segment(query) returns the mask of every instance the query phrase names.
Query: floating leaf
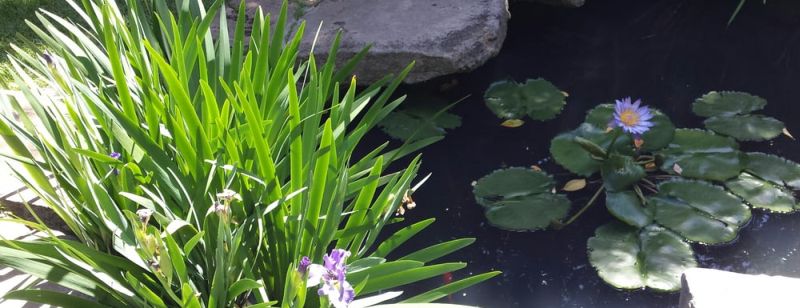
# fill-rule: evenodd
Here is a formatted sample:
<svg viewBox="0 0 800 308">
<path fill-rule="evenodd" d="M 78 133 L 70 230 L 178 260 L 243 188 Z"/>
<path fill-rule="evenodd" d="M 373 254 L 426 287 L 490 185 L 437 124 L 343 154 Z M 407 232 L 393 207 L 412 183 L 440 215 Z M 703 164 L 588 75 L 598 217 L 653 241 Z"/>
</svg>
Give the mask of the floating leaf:
<svg viewBox="0 0 800 308">
<path fill-rule="evenodd" d="M 606 192 L 606 207 L 613 216 L 630 225 L 641 228 L 652 223 L 652 212 L 648 209 L 642 206 L 640 198 L 632 191 L 626 191 L 622 192 Z"/>
<path fill-rule="evenodd" d="M 785 185 L 796 189 L 800 189 L 800 165 L 794 162 L 790 161 L 778 156 L 762 153 L 752 152 L 746 153 L 745 164 L 746 170 L 752 174 L 762 179 Z"/>
<path fill-rule="evenodd" d="M 641 148 L 646 151 L 653 151 L 658 150 L 668 145 L 674 136 L 676 128 L 669 118 L 659 110 L 654 108 L 649 108 L 654 117 L 650 120 L 654 125 L 646 132 L 642 136 L 643 143 Z M 597 106 L 588 112 L 586 117 L 585 122 L 593 125 L 601 129 L 607 127 L 613 118 L 614 108 L 614 104 L 602 104 Z"/>
<path fill-rule="evenodd" d="M 506 120 L 501 123 L 501 126 L 509 128 L 516 128 L 522 126 L 524 123 L 524 121 L 519 119 L 510 119 Z"/>
<path fill-rule="evenodd" d="M 446 135 L 446 130 L 456 128 L 461 125 L 461 117 L 447 112 L 442 112 L 435 107 L 415 106 L 406 109 L 394 111 L 390 113 L 378 124 L 384 132 L 393 138 L 401 140 L 409 140 L 413 135 L 413 140 L 417 140 Z"/>
<path fill-rule="evenodd" d="M 738 140 L 747 141 L 760 141 L 769 140 L 774 138 L 781 134 L 785 127 L 782 122 L 774 118 L 758 115 L 742 115 L 737 116 L 713 117 L 705 120 L 704 123 L 707 128 L 721 134 L 733 137 Z"/>
<path fill-rule="evenodd" d="M 647 287 L 663 291 L 673 291 L 680 288 L 680 278 L 683 271 L 697 266 L 691 246 L 674 233 L 662 227 L 655 225 L 650 225 L 641 230 L 617 222 L 613 222 L 602 226 L 597 229 L 594 236 L 588 240 L 589 260 L 603 280 L 615 287 L 625 289 L 636 289 Z"/>
<path fill-rule="evenodd" d="M 659 187 L 659 194 L 648 199 L 648 206 L 653 208 L 655 221 L 680 234 L 688 240 L 709 244 L 716 244 L 728 242 L 735 239 L 738 229 L 750 219 L 751 215 L 750 209 L 737 197 L 718 186 L 702 181 L 675 180 L 661 183 Z"/>
<path fill-rule="evenodd" d="M 474 186 L 473 191 L 477 202 L 486 207 L 494 206 L 496 202 L 528 196 L 544 193 L 549 193 L 555 184 L 552 178 L 544 172 L 538 172 L 530 169 L 514 167 L 510 168 L 497 170 L 485 176 L 477 181 Z"/>
<path fill-rule="evenodd" d="M 582 189 L 585 188 L 586 184 L 586 180 L 584 179 L 574 179 L 567 182 L 562 189 L 562 190 L 570 192 L 577 191 Z"/>
<path fill-rule="evenodd" d="M 603 179 L 604 185 L 608 191 L 617 191 L 626 190 L 636 183 L 646 175 L 645 169 L 636 163 L 633 158 L 629 156 L 613 154 L 606 160 L 601 168 L 601 174 Z"/>
<path fill-rule="evenodd" d="M 493 83 L 486 91 L 484 97 L 488 108 L 500 118 L 511 119 L 519 119 L 527 115 L 533 119 L 542 121 L 551 119 L 560 113 L 566 103 L 565 101 L 566 95 L 547 80 L 540 79 L 529 79 L 523 84 L 519 84 L 513 81 L 501 81 Z"/>
<path fill-rule="evenodd" d="M 766 209 L 771 211 L 784 213 L 793 211 L 797 206 L 793 195 L 774 184 L 755 177 L 747 173 L 743 173 L 737 178 L 729 181 L 725 183 L 726 187 L 732 192 L 740 197 L 755 207 Z"/>
<path fill-rule="evenodd" d="M 739 114 L 744 114 L 763 109 L 768 102 L 763 98 L 742 92 L 716 91 L 712 91 L 697 99 L 692 106 L 693 112 L 699 116 L 705 117 L 720 116 L 731 116 Z"/>
<path fill-rule="evenodd" d="M 738 149 L 738 144 L 732 138 L 718 135 L 710 131 L 697 129 L 677 129 L 673 139 L 666 148 L 658 153 L 664 154 L 708 153 L 718 153 L 734 151 Z"/>
<path fill-rule="evenodd" d="M 671 171 L 686 178 L 699 179 L 717 181 L 724 181 L 739 175 L 744 166 L 741 157 L 741 152 L 735 151 L 736 152 L 714 153 L 699 153 L 665 156 L 662 166 L 662 170 L 669 172 Z"/>
<path fill-rule="evenodd" d="M 613 138 L 613 133 L 608 133 L 589 124 L 584 123 L 575 130 L 557 135 L 551 142 L 550 151 L 554 159 L 557 163 L 573 173 L 586 177 L 590 176 L 599 170 L 602 165 L 602 161 L 598 158 L 593 158 L 591 154 L 584 149 L 575 139 L 575 137 L 581 137 L 590 141 L 596 144 L 602 148 L 607 148 L 610 144 Z M 623 154 L 628 154 L 633 152 L 630 137 L 626 135 L 621 135 L 617 140 L 614 147 L 616 152 Z"/>
<path fill-rule="evenodd" d="M 497 202 L 491 207 L 486 210 L 486 216 L 489 223 L 494 226 L 503 229 L 513 231 L 532 231 L 546 228 L 554 221 L 562 220 L 567 214 L 571 203 L 565 196 L 550 193 L 541 194 Z"/>
</svg>

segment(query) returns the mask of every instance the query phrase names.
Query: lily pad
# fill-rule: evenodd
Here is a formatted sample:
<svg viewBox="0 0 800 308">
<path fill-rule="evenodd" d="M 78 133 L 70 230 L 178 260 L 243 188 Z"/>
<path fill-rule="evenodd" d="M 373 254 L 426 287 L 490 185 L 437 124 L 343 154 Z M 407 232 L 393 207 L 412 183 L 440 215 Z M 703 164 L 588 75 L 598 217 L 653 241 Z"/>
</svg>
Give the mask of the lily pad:
<svg viewBox="0 0 800 308">
<path fill-rule="evenodd" d="M 500 118 L 509 119 L 520 119 L 526 115 L 533 119 L 542 121 L 552 119 L 560 113 L 566 103 L 565 99 L 566 97 L 565 93 L 546 80 L 539 78 L 537 79 L 529 79 L 523 84 L 519 84 L 513 81 L 501 81 L 493 83 L 486 91 L 484 97 L 488 108 Z"/>
<path fill-rule="evenodd" d="M 602 279 L 614 287 L 625 289 L 638 289 L 646 287 L 662 291 L 673 291 L 680 289 L 680 278 L 683 271 L 697 266 L 691 246 L 674 233 L 662 227 L 655 225 L 650 225 L 642 229 L 628 226 L 618 222 L 614 222 L 602 226 L 597 229 L 594 236 L 588 240 L 589 260 Z"/>
<path fill-rule="evenodd" d="M 680 170 L 680 175 L 687 178 L 717 181 L 724 181 L 732 178 L 738 176 L 741 171 L 744 167 L 741 157 L 742 153 L 738 151 L 733 152 L 709 153 L 674 154 L 665 156 L 661 168 L 664 171 L 673 174 L 677 174 L 676 170 Z M 675 168 L 675 165 L 679 166 L 679 169 Z"/>
<path fill-rule="evenodd" d="M 378 124 L 384 132 L 393 138 L 405 141 L 410 139 L 417 140 L 445 135 L 447 130 L 454 129 L 461 126 L 461 118 L 457 115 L 446 112 L 440 112 L 440 109 L 432 107 L 428 108 L 426 107 L 417 106 L 391 112 Z"/>
<path fill-rule="evenodd" d="M 736 236 L 739 228 L 747 222 L 751 216 L 750 208 L 739 198 L 718 186 L 702 181 L 677 180 L 660 183 L 659 188 L 659 194 L 648 199 L 648 205 L 653 208 L 655 221 L 678 233 L 688 240 L 709 244 L 718 244 L 732 241 Z"/>
<path fill-rule="evenodd" d="M 486 207 L 490 207 L 495 206 L 497 202 L 529 196 L 544 193 L 550 193 L 554 187 L 554 182 L 552 178 L 544 172 L 531 170 L 526 168 L 513 167 L 511 168 L 497 170 L 485 176 L 477 181 L 474 186 L 473 191 L 476 201 L 480 204 Z"/>
<path fill-rule="evenodd" d="M 693 112 L 699 116 L 705 117 L 720 116 L 731 116 L 739 114 L 744 114 L 763 109 L 768 102 L 763 98 L 742 92 L 720 91 L 722 92 L 713 91 L 704 95 L 696 100 L 692 107 Z"/>
<path fill-rule="evenodd" d="M 632 226 L 641 228 L 651 223 L 653 219 L 651 209 L 643 207 L 640 198 L 632 191 L 625 191 L 623 192 L 610 192 L 606 193 L 606 206 L 611 214 L 620 220 Z"/>
<path fill-rule="evenodd" d="M 552 222 L 562 220 L 567 214 L 571 203 L 569 199 L 562 195 L 549 193 L 540 194 L 497 202 L 491 207 L 487 209 L 485 214 L 489 223 L 494 226 L 503 229 L 513 231 L 532 231 L 547 228 Z"/>
<path fill-rule="evenodd" d="M 774 118 L 758 115 L 743 115 L 739 116 L 735 116 L 713 117 L 705 120 L 704 123 L 707 128 L 721 134 L 729 136 L 744 141 L 761 141 L 773 139 L 781 134 L 784 128 L 784 123 Z"/>
<path fill-rule="evenodd" d="M 666 148 L 659 152 L 662 154 L 676 154 L 699 153 L 715 153 L 730 152 L 738 149 L 738 145 L 735 140 L 729 137 L 718 135 L 710 131 L 697 129 L 677 129 L 673 139 Z"/>
<path fill-rule="evenodd" d="M 646 151 L 653 151 L 658 150 L 668 145 L 674 136 L 676 128 L 669 118 L 659 110 L 654 108 L 649 108 L 654 117 L 650 121 L 655 125 L 642 135 L 643 144 L 642 149 Z M 593 125 L 599 128 L 603 128 L 607 127 L 613 117 L 614 109 L 614 104 L 602 104 L 597 106 L 588 112 L 586 117 L 585 122 Z"/>
<path fill-rule="evenodd" d="M 600 170 L 602 164 L 602 158 L 594 157 L 577 142 L 575 141 L 575 137 L 581 137 L 594 143 L 602 148 L 608 148 L 613 138 L 613 133 L 608 133 L 588 123 L 584 123 L 575 130 L 557 135 L 551 142 L 550 151 L 555 161 L 560 165 L 572 172 L 579 175 L 588 177 Z M 623 154 L 628 154 L 633 153 L 631 136 L 621 135 L 615 143 L 614 151 Z"/>
<path fill-rule="evenodd" d="M 745 163 L 745 167 L 747 171 L 756 176 L 763 179 L 788 186 L 794 189 L 800 189 L 800 165 L 794 162 L 790 161 L 778 156 L 762 153 L 752 152 L 746 154 Z"/>
<path fill-rule="evenodd" d="M 612 154 L 604 163 L 601 169 L 601 173 L 605 188 L 609 191 L 617 191 L 626 190 L 636 183 L 646 175 L 645 169 L 634 161 L 634 159 L 630 156 Z"/>
<path fill-rule="evenodd" d="M 793 195 L 780 187 L 770 182 L 759 179 L 747 173 L 743 173 L 737 178 L 729 181 L 725 183 L 726 187 L 732 192 L 746 201 L 754 207 L 766 209 L 775 212 L 785 213 L 794 211 L 798 206 Z"/>
</svg>

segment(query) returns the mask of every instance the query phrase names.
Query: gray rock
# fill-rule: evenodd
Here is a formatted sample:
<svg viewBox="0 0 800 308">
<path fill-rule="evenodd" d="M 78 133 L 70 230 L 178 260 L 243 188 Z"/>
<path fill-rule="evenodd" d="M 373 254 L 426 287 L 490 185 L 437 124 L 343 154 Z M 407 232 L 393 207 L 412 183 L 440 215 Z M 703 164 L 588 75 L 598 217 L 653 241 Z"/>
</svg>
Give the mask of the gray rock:
<svg viewBox="0 0 800 308">
<path fill-rule="evenodd" d="M 585 4 L 585 0 L 512 0 L 512 2 L 536 2 L 545 4 L 550 5 L 558 6 L 569 7 L 575 8 L 583 6 Z"/>
<path fill-rule="evenodd" d="M 325 58 L 331 42 L 339 28 L 344 32 L 337 59 L 342 62 L 359 51 L 365 46 L 372 44 L 370 51 L 355 72 L 360 83 L 370 83 L 389 73 L 396 73 L 411 62 L 416 61 L 415 67 L 405 82 L 414 83 L 449 74 L 469 71 L 479 66 L 499 52 L 506 34 L 506 27 L 509 16 L 506 0 L 324 0 L 315 7 L 307 8 L 303 18 L 307 20 L 306 34 L 301 44 L 301 54 L 307 54 L 311 49 L 317 27 L 322 21 L 322 27 L 316 42 L 315 55 L 320 58 Z"/>
<path fill-rule="evenodd" d="M 714 308 L 721 307 L 732 308 L 759 307 L 782 308 L 797 307 L 800 302 L 800 279 L 780 276 L 756 275 L 749 275 L 710 269 L 696 268 L 685 271 L 682 277 L 682 286 L 679 308 Z"/>
</svg>

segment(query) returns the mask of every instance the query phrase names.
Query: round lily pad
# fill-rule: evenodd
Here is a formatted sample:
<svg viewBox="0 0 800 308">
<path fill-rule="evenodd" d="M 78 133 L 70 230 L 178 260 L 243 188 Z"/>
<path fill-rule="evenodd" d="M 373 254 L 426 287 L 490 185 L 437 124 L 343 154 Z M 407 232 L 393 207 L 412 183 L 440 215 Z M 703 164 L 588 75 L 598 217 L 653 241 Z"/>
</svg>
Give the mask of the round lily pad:
<svg viewBox="0 0 800 308">
<path fill-rule="evenodd" d="M 560 113 L 566 103 L 565 99 L 566 97 L 565 93 L 546 80 L 539 78 L 537 79 L 529 79 L 523 84 L 519 84 L 513 81 L 502 81 L 493 83 L 486 91 L 484 97 L 488 108 L 500 118 L 509 119 L 520 119 L 526 115 L 533 119 L 542 121 L 552 119 Z"/>
<path fill-rule="evenodd" d="M 636 183 L 646 175 L 644 168 L 638 164 L 631 156 L 612 154 L 603 164 L 601 168 L 601 173 L 605 188 L 609 191 L 617 191 L 626 190 Z"/>
<path fill-rule="evenodd" d="M 554 187 L 554 182 L 552 178 L 544 172 L 534 170 L 526 168 L 514 167 L 510 168 L 497 170 L 485 176 L 477 181 L 473 187 L 473 191 L 476 201 L 480 204 L 486 207 L 495 206 L 497 202 L 529 196 L 544 193 L 550 193 Z"/>
<path fill-rule="evenodd" d="M 581 137 L 594 143 L 604 149 L 608 147 L 613 139 L 613 132 L 609 133 L 590 124 L 584 123 L 575 130 L 557 135 L 551 142 L 550 151 L 554 159 L 557 163 L 573 173 L 583 176 L 590 176 L 599 170 L 602 165 L 602 158 L 595 157 L 576 141 L 574 137 Z M 629 135 L 623 134 L 616 140 L 614 150 L 615 151 L 622 154 L 629 154 L 633 152 L 632 145 L 632 140 Z"/>
<path fill-rule="evenodd" d="M 761 141 L 773 139 L 782 133 L 784 126 L 783 122 L 773 118 L 759 115 L 741 115 L 739 116 L 719 116 L 706 119 L 704 123 L 707 128 L 721 134 L 729 136 L 742 141 Z"/>
<path fill-rule="evenodd" d="M 676 180 L 660 183 L 659 188 L 659 195 L 649 198 L 648 205 L 653 208 L 655 221 L 675 231 L 688 240 L 709 244 L 717 244 L 731 241 L 735 238 L 740 227 L 750 219 L 751 215 L 749 207 L 739 198 L 720 187 L 703 181 Z"/>
<path fill-rule="evenodd" d="M 672 140 L 667 147 L 658 153 L 666 154 L 707 153 L 715 153 L 730 152 L 738 149 L 738 145 L 735 140 L 729 137 L 718 135 L 710 131 L 698 129 L 677 129 Z"/>
<path fill-rule="evenodd" d="M 640 228 L 650 224 L 653 221 L 651 209 L 643 207 L 641 201 L 634 191 L 624 191 L 622 192 L 606 192 L 606 206 L 611 214 L 620 220 L 632 226 Z"/>
<path fill-rule="evenodd" d="M 662 170 L 672 174 L 677 174 L 676 169 L 681 170 L 680 175 L 687 178 L 717 181 L 724 181 L 732 178 L 738 176 L 741 171 L 744 167 L 741 157 L 742 153 L 738 151 L 732 152 L 710 153 L 671 154 L 663 157 Z M 675 168 L 676 164 L 680 168 Z"/>
<path fill-rule="evenodd" d="M 649 108 L 654 117 L 650 120 L 654 125 L 646 132 L 642 136 L 643 143 L 641 148 L 646 151 L 653 151 L 658 150 L 668 145 L 674 136 L 676 128 L 669 118 L 659 110 L 654 108 Z M 602 104 L 597 106 L 588 112 L 586 117 L 585 122 L 593 125 L 599 128 L 606 128 L 613 119 L 614 108 L 614 104 Z"/>
<path fill-rule="evenodd" d="M 726 187 L 732 192 L 746 201 L 754 207 L 766 209 L 775 212 L 785 213 L 794 211 L 798 207 L 793 194 L 770 182 L 762 180 L 748 173 L 742 173 L 740 176 L 725 183 Z"/>
<path fill-rule="evenodd" d="M 692 107 L 693 112 L 699 116 L 705 117 L 720 116 L 730 116 L 740 114 L 744 114 L 763 109 L 768 102 L 763 98 L 742 92 L 720 91 L 722 92 L 713 91 L 704 95 L 696 100 Z"/>
<path fill-rule="evenodd" d="M 646 287 L 662 291 L 674 291 L 680 288 L 680 278 L 683 271 L 697 266 L 691 246 L 674 233 L 662 227 L 655 225 L 650 225 L 641 229 L 629 226 L 617 222 L 613 222 L 602 226 L 597 229 L 594 236 L 588 240 L 589 260 L 602 279 L 614 287 L 625 289 L 638 289 Z"/>
<path fill-rule="evenodd" d="M 491 207 L 486 210 L 486 216 L 489 223 L 494 226 L 503 229 L 513 231 L 532 231 L 547 228 L 552 222 L 562 220 L 567 214 L 571 203 L 565 196 L 557 194 L 547 193 L 540 194 L 497 202 Z"/>
<path fill-rule="evenodd" d="M 748 172 L 762 179 L 785 185 L 796 189 L 800 189 L 800 165 L 794 162 L 790 161 L 778 156 L 756 152 L 746 153 L 745 162 L 745 167 Z"/>
<path fill-rule="evenodd" d="M 404 109 L 395 111 L 390 113 L 378 124 L 384 132 L 393 138 L 406 141 L 410 139 L 417 140 L 445 135 L 447 130 L 456 128 L 461 126 L 461 118 L 457 115 L 442 111 L 436 108 L 414 107 Z"/>
</svg>

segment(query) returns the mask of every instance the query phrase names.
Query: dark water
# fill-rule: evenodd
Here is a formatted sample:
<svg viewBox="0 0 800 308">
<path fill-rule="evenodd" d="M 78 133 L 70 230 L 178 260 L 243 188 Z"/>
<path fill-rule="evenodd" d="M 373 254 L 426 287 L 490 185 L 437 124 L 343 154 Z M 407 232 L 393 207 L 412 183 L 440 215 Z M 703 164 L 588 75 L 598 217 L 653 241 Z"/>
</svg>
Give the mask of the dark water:
<svg viewBox="0 0 800 308">
<path fill-rule="evenodd" d="M 641 97 L 644 102 L 665 111 L 679 127 L 701 127 L 699 119 L 691 114 L 690 103 L 708 90 L 738 90 L 760 95 L 770 102 L 764 113 L 785 121 L 789 130 L 800 136 L 800 126 L 796 120 L 800 87 L 800 1 L 749 1 L 730 28 L 726 23 L 737 1 L 692 1 L 590 0 L 584 8 L 563 9 L 527 4 L 513 4 L 507 40 L 499 55 L 474 72 L 405 88 L 413 101 L 440 99 L 452 101 L 465 95 L 472 95 L 453 110 L 463 117 L 463 126 L 453 131 L 442 141 L 424 150 L 422 173 L 433 172 L 433 178 L 414 196 L 419 207 L 405 216 L 411 222 L 434 216 L 439 221 L 408 247 L 406 251 L 458 237 L 476 237 L 476 243 L 447 259 L 469 261 L 467 269 L 453 274 L 455 279 L 491 270 L 502 270 L 503 274 L 488 282 L 452 296 L 451 302 L 488 307 L 675 307 L 678 302 L 678 294 L 660 294 L 649 291 L 617 291 L 601 281 L 587 261 L 586 242 L 596 227 L 613 219 L 599 202 L 574 224 L 563 230 L 520 233 L 503 231 L 487 225 L 481 208 L 473 200 L 470 183 L 495 169 L 510 166 L 529 166 L 547 158 L 550 139 L 559 132 L 576 127 L 582 121 L 585 111 L 595 105 L 626 96 Z M 800 277 L 800 214 L 775 215 L 754 211 L 753 221 L 743 229 L 737 243 L 721 247 L 695 247 L 701 266 L 746 273 L 761 273 Z M 500 121 L 483 106 L 482 93 L 492 81 L 505 78 L 520 80 L 544 77 L 570 94 L 567 107 L 558 119 L 546 122 L 530 121 L 520 128 L 510 129 L 499 126 Z M 742 145 L 747 150 L 768 151 L 800 162 L 800 143 L 780 136 L 772 142 Z M 589 197 L 582 193 L 569 195 L 574 204 L 582 204 Z M 561 169 L 551 161 L 541 165 L 548 172 L 559 173 Z M 456 79 L 458 85 L 443 92 L 440 87 Z M 432 279 L 421 286 L 441 285 L 440 279 Z"/>
</svg>

